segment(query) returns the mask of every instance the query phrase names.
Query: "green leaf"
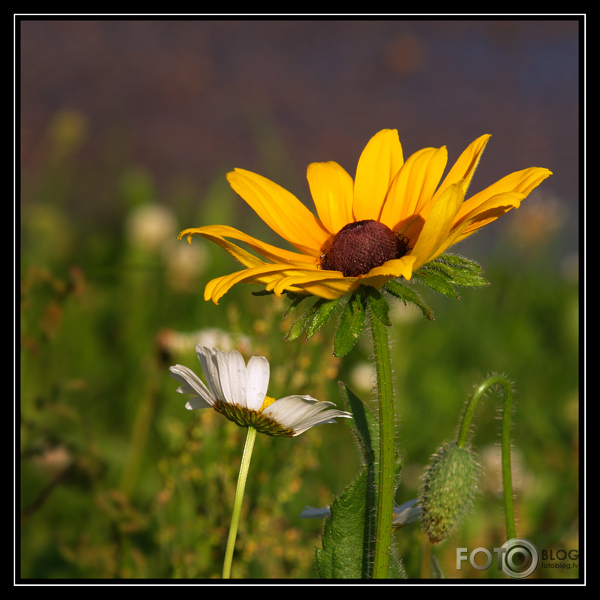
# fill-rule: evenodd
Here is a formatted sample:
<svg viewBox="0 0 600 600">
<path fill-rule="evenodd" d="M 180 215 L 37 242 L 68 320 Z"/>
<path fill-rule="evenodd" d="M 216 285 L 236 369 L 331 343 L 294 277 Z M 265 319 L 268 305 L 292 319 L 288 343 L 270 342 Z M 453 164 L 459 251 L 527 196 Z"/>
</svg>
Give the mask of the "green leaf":
<svg viewBox="0 0 600 600">
<path fill-rule="evenodd" d="M 347 422 L 357 439 L 361 453 L 362 465 L 356 479 L 331 503 L 330 514 L 326 519 L 321 540 L 322 547 L 316 550 L 316 566 L 320 577 L 339 579 L 371 577 L 375 544 L 374 538 L 376 522 L 376 487 L 378 479 L 379 451 L 379 423 L 368 407 L 343 383 L 339 381 L 339 387 L 344 406 L 352 411 L 354 417 Z M 392 551 L 389 578 L 401 578 L 405 576 L 404 566 Z M 402 465 L 398 456 L 396 467 L 397 479 Z"/>
<path fill-rule="evenodd" d="M 424 317 L 432 321 L 434 320 L 433 313 L 416 292 L 396 280 L 391 280 L 385 284 L 384 288 L 390 293 L 401 300 L 405 303 L 409 302 L 416 305 L 421 311 Z"/>
<path fill-rule="evenodd" d="M 379 444 L 379 425 L 377 420 L 369 409 L 342 381 L 338 382 L 340 394 L 344 407 L 352 412 L 353 418 L 346 422 L 356 437 L 362 454 L 362 461 L 368 464 L 376 466 L 378 464 Z"/>
<path fill-rule="evenodd" d="M 320 577 L 337 579 L 356 578 L 369 578 L 371 574 L 374 545 L 376 496 L 375 491 L 379 450 L 379 434 L 378 423 L 372 413 L 354 393 L 340 381 L 339 388 L 344 406 L 352 411 L 353 417 L 348 423 L 358 441 L 361 452 L 362 465 L 357 477 L 330 506 L 330 516 L 326 518 L 321 540 L 322 548 L 316 549 L 316 565 Z"/>
<path fill-rule="evenodd" d="M 320 577 L 328 579 L 365 579 L 370 577 L 370 569 L 372 550 L 368 532 L 373 530 L 375 525 L 373 511 L 366 511 L 366 498 L 372 491 L 371 471 L 367 465 L 363 465 L 358 476 L 331 505 L 331 516 L 326 518 L 320 548 L 316 549 L 315 557 L 317 570 Z"/>
<path fill-rule="evenodd" d="M 338 357 L 342 357 L 348 354 L 352 349 L 358 340 L 362 332 L 364 326 L 366 313 L 363 301 L 363 297 L 360 292 L 356 291 L 351 296 L 342 313 L 341 319 L 335 335 L 334 344 L 334 355 Z"/>
</svg>

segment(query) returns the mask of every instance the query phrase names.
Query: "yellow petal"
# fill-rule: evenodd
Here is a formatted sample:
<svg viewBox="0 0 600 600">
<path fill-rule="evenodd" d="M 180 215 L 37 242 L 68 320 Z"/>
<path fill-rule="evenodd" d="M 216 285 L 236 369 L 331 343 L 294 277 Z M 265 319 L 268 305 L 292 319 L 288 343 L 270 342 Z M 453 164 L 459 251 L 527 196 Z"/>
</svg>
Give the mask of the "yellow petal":
<svg viewBox="0 0 600 600">
<path fill-rule="evenodd" d="M 543 181 L 553 173 L 545 168 L 532 167 L 515 172 L 506 176 L 465 201 L 457 217 L 459 220 L 496 195 L 513 192 L 526 196 Z"/>
<path fill-rule="evenodd" d="M 307 178 L 319 218 L 327 230 L 334 236 L 346 225 L 354 220 L 352 212 L 353 192 L 353 181 L 350 175 L 337 163 L 331 161 L 326 163 L 313 163 L 309 165 L 307 172 Z"/>
<path fill-rule="evenodd" d="M 412 221 L 415 215 L 419 214 L 426 204 L 430 201 L 441 178 L 447 162 L 447 154 L 446 147 L 438 148 L 426 148 L 412 154 L 403 165 L 397 175 L 393 180 L 379 219 L 391 229 L 397 231 Z"/>
<path fill-rule="evenodd" d="M 490 199 L 471 213 L 467 215 L 457 222 L 457 218 L 455 218 L 455 224 L 447 237 L 434 253 L 428 260 L 431 261 L 438 257 L 450 247 L 468 237 L 484 226 L 495 220 L 513 208 L 518 208 L 521 200 L 526 196 L 514 192 L 513 193 L 499 194 Z"/>
<path fill-rule="evenodd" d="M 460 235 L 456 241 L 461 241 L 479 229 L 495 220 L 513 208 L 518 208 L 522 200 L 526 197 L 525 194 L 514 192 L 508 192 L 496 195 L 478 206 L 473 210 L 459 219 L 457 225 L 461 227 Z"/>
<path fill-rule="evenodd" d="M 464 195 L 466 193 L 482 154 L 491 136 L 490 134 L 484 134 L 472 142 L 462 153 L 452 167 L 440 186 L 433 200 L 435 202 L 440 195 L 444 192 L 447 187 L 460 181 L 462 181 Z"/>
<path fill-rule="evenodd" d="M 457 222 L 444 242 L 439 246 L 437 251 L 429 258 L 430 261 L 435 259 L 453 245 L 465 239 L 484 226 L 495 220 L 513 208 L 518 208 L 521 200 L 525 198 L 524 194 L 512 193 L 498 194 L 480 206 L 474 211 Z"/>
<path fill-rule="evenodd" d="M 457 213 L 464 199 L 462 184 L 460 181 L 448 188 L 433 205 L 426 221 L 410 254 L 416 257 L 414 265 L 415 270 L 432 259 L 449 235 Z"/>
<path fill-rule="evenodd" d="M 186 229 L 179 234 L 179 239 L 186 235 L 190 242 L 193 235 L 198 235 L 218 244 L 241 263 L 248 267 L 252 267 L 264 263 L 224 238 L 237 239 L 247 244 L 262 256 L 272 262 L 276 263 L 297 264 L 304 265 L 309 264 L 314 265 L 319 261 L 315 258 L 276 247 L 263 242 L 236 229 L 228 226 L 217 225 Z"/>
<path fill-rule="evenodd" d="M 263 264 L 259 266 L 217 278 L 209 282 L 205 289 L 204 300 L 212 300 L 215 304 L 235 285 L 239 283 L 264 285 L 266 290 L 280 295 L 286 291 L 303 292 L 327 299 L 337 298 L 359 287 L 361 278 L 345 278 L 341 272 L 331 271 L 323 271 L 319 269 L 309 269 L 298 267 L 287 267 L 280 265 Z"/>
<path fill-rule="evenodd" d="M 227 178 L 232 187 L 256 212 L 267 225 L 303 253 L 316 257 L 320 256 L 321 250 L 330 237 L 329 233 L 318 219 L 292 194 L 280 186 L 266 178 L 254 173 L 236 168 L 235 171 L 228 173 Z"/>
<path fill-rule="evenodd" d="M 420 232 L 422 225 L 427 218 L 433 206 L 444 192 L 452 185 L 461 182 L 464 195 L 468 188 L 484 149 L 491 135 L 485 134 L 474 141 L 465 149 L 430 199 L 422 205 L 419 211 L 420 220 L 414 221 L 407 220 L 405 224 L 399 228 L 400 232 L 404 234 L 410 239 Z"/>
<path fill-rule="evenodd" d="M 443 241 L 429 258 L 428 261 L 431 261 L 437 258 L 442 254 L 450 247 L 456 243 L 460 241 L 466 237 L 471 234 L 463 235 L 468 223 L 464 223 L 451 230 L 449 234 Z"/>
<path fill-rule="evenodd" d="M 212 300 L 216 305 L 221 297 L 227 293 L 233 286 L 239 283 L 248 283 L 266 285 L 281 278 L 281 273 L 286 269 L 281 265 L 276 265 L 265 263 L 260 265 L 211 280 L 205 288 L 204 295 L 205 300 Z"/>
<path fill-rule="evenodd" d="M 329 271 L 323 271 L 298 270 L 294 271 L 286 271 L 278 281 L 273 280 L 267 285 L 266 289 L 274 291 L 275 294 L 280 295 L 286 290 L 298 288 L 304 290 L 308 289 L 313 290 L 320 290 L 317 292 L 313 291 L 309 292 L 328 299 L 332 299 L 345 293 L 354 287 L 358 287 L 357 278 L 344 278 L 341 272 Z"/>
<path fill-rule="evenodd" d="M 307 281 L 298 286 L 305 292 L 329 300 L 338 298 L 358 288 L 360 284 L 359 280 L 355 278 L 342 278 L 336 279 L 329 279 L 314 281 Z"/>
<path fill-rule="evenodd" d="M 369 285 L 378 289 L 390 280 L 395 278 L 402 277 L 407 280 L 411 279 L 414 268 L 414 264 L 416 260 L 416 256 L 412 255 L 407 255 L 397 259 L 390 260 L 378 267 L 372 269 L 361 279 L 361 283 L 365 285 Z"/>
<path fill-rule="evenodd" d="M 381 131 L 371 138 L 361 155 L 359 159 L 355 178 L 353 214 L 356 221 L 368 219 L 378 220 L 379 216 L 392 180 L 403 163 L 403 156 L 397 130 L 386 129 Z"/>
<path fill-rule="evenodd" d="M 194 234 L 200 235 L 216 243 L 222 247 L 232 256 L 246 267 L 253 267 L 263 263 L 260 259 L 251 254 L 245 250 L 231 243 L 216 235 L 204 234 L 201 227 L 198 229 L 187 229 L 179 233 L 178 239 L 182 239 L 183 236 L 186 235 L 189 243 L 191 243 L 191 239 Z"/>
</svg>

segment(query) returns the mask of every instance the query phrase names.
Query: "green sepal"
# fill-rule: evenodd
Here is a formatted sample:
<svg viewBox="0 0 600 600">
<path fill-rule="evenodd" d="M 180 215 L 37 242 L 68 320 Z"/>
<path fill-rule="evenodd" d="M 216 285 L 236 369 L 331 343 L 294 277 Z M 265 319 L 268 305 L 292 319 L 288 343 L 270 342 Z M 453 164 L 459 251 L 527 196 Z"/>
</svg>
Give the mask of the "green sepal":
<svg viewBox="0 0 600 600">
<path fill-rule="evenodd" d="M 385 284 L 384 289 L 394 296 L 406 303 L 411 303 L 415 305 L 419 308 L 426 319 L 433 321 L 434 317 L 430 308 L 426 305 L 417 292 L 396 280 L 391 280 Z"/>
<path fill-rule="evenodd" d="M 295 320 L 285 336 L 283 341 L 292 341 L 296 339 L 301 336 L 307 324 L 307 318 L 306 314 Z"/>
<path fill-rule="evenodd" d="M 459 296 L 453 286 L 472 287 L 483 287 L 490 284 L 482 275 L 483 271 L 480 265 L 475 262 L 456 255 L 448 254 L 444 254 L 423 266 L 412 274 L 433 290 L 446 296 L 458 299 Z"/>
<path fill-rule="evenodd" d="M 412 274 L 433 290 L 451 298 L 458 299 L 459 295 L 445 276 L 436 272 L 435 270 L 422 268 Z"/>
<path fill-rule="evenodd" d="M 283 341 L 291 341 L 300 337 L 305 330 L 307 340 L 314 335 L 325 323 L 330 317 L 342 298 L 331 300 L 320 298 L 293 323 Z M 304 297 L 301 297 L 294 300 L 293 304 L 286 312 L 284 316 L 288 314 Z"/>
<path fill-rule="evenodd" d="M 428 271 L 434 271 L 445 278 L 450 283 L 458 286 L 467 287 L 484 287 L 490 284 L 483 276 L 483 270 L 481 266 L 474 261 L 452 254 L 444 254 L 424 266 L 419 270 Z"/>
<path fill-rule="evenodd" d="M 483 271 L 480 265 L 474 261 L 452 254 L 444 254 L 414 271 L 413 276 L 433 290 L 451 298 L 460 298 L 454 286 L 469 287 L 483 287 L 490 284 L 482 275 Z M 405 303 L 411 303 L 417 306 L 428 320 L 434 320 L 433 313 L 415 290 L 400 282 L 400 278 L 387 282 L 382 288 Z"/>
<path fill-rule="evenodd" d="M 467 259 L 459 255 L 448 253 L 444 253 L 439 257 L 432 262 L 443 262 L 447 264 L 456 266 L 470 271 L 474 273 L 480 274 L 484 272 L 480 264 L 470 259 Z"/>
<path fill-rule="evenodd" d="M 283 315 L 284 318 L 288 316 L 288 314 L 294 310 L 303 300 L 309 297 L 308 295 L 293 294 L 295 295 L 288 294 L 288 297 L 292 298 L 292 302 Z"/>
<path fill-rule="evenodd" d="M 350 295 L 331 300 L 320 298 L 293 323 L 285 337 L 285 341 L 295 340 L 305 332 L 307 340 L 316 334 L 334 313 L 336 308 L 343 306 L 341 318 L 335 335 L 334 346 L 334 354 L 340 358 L 350 352 L 358 340 L 364 327 L 367 308 L 371 309 L 372 316 L 386 326 L 390 326 L 389 307 L 386 296 L 371 286 L 362 286 Z M 414 277 L 435 291 L 451 298 L 460 298 L 454 286 L 471 287 L 483 287 L 490 284 L 482 275 L 483 271 L 480 265 L 474 261 L 452 254 L 444 254 L 413 272 Z M 416 305 L 426 319 L 434 321 L 433 313 L 417 292 L 397 278 L 386 283 L 382 289 L 404 302 Z M 291 292 L 286 292 L 292 303 L 283 316 L 285 317 L 310 295 Z M 258 296 L 269 295 L 274 292 L 264 290 L 251 293 Z"/>
<path fill-rule="evenodd" d="M 312 320 L 307 325 L 306 337 L 309 339 L 326 323 L 339 303 L 341 298 L 331 300 L 321 299 L 315 304 L 316 309 Z"/>
<path fill-rule="evenodd" d="M 364 327 L 366 316 L 366 312 L 364 298 L 359 289 L 352 294 L 343 310 L 334 340 L 334 355 L 337 357 L 342 357 L 348 354 L 352 349 L 360 337 Z"/>
</svg>

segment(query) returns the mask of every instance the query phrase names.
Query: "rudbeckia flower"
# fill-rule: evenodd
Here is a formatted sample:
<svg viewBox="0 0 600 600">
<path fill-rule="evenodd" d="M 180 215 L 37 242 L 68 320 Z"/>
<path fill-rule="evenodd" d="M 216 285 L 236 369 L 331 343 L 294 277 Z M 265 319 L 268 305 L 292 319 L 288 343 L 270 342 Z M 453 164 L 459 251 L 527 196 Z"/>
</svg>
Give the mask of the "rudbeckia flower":
<svg viewBox="0 0 600 600">
<path fill-rule="evenodd" d="M 228 353 L 218 350 L 196 345 L 195 348 L 206 378 L 207 385 L 190 369 L 181 365 L 170 366 L 170 375 L 182 384 L 177 391 L 195 396 L 186 403 L 186 408 L 191 410 L 211 407 L 228 419 L 243 427 L 253 427 L 259 432 L 274 436 L 294 437 L 317 425 L 325 423 L 335 423 L 335 418 L 351 418 L 350 413 L 331 408 L 334 404 L 327 401 L 319 401 L 307 395 L 292 395 L 276 400 L 266 395 L 270 376 L 270 368 L 268 360 L 261 356 L 252 356 L 246 365 L 242 356 L 235 350 Z"/>
<path fill-rule="evenodd" d="M 288 292 L 314 295 L 327 299 L 335 299 L 364 285 L 378 289 L 392 279 L 402 277 L 408 281 L 414 272 L 478 230 L 513 208 L 518 208 L 522 200 L 551 173 L 548 169 L 533 167 L 512 173 L 465 200 L 474 172 L 490 136 L 484 134 L 469 145 L 442 180 L 447 161 L 447 148 L 426 148 L 416 152 L 405 161 L 397 131 L 385 129 L 379 132 L 370 140 L 360 156 L 354 179 L 336 162 L 311 163 L 308 168 L 307 176 L 317 215 L 313 213 L 291 193 L 265 177 L 242 169 L 236 169 L 227 175 L 230 185 L 255 211 L 267 225 L 293 246 L 295 251 L 269 245 L 230 226 L 216 225 L 183 230 L 178 237 L 198 235 L 218 244 L 243 265 L 245 269 L 211 280 L 206 287 L 204 298 L 216 302 L 237 283 L 259 284 L 278 295 Z M 244 243 L 259 256 L 244 249 L 231 240 Z"/>
</svg>

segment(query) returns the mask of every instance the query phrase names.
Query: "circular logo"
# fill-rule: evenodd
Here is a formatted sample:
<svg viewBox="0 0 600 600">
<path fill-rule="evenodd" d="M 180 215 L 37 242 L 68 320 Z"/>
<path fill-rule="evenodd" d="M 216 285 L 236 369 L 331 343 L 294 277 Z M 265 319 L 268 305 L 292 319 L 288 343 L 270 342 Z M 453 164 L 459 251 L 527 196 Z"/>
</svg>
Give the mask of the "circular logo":
<svg viewBox="0 0 600 600">
<path fill-rule="evenodd" d="M 537 549 L 533 543 L 526 539 L 520 538 L 514 538 L 506 542 L 502 547 L 504 551 L 502 555 L 502 571 L 507 575 L 513 578 L 524 578 L 529 576 L 534 572 L 538 565 L 539 561 L 539 555 Z"/>
</svg>

